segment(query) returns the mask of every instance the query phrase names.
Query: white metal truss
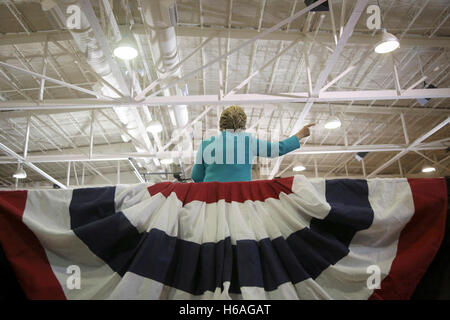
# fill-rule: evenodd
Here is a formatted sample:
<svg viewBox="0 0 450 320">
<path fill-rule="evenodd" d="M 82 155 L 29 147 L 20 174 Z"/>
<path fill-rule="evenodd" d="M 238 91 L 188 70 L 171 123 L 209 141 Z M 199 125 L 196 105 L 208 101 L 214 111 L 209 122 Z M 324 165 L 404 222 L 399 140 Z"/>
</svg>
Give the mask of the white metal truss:
<svg viewBox="0 0 450 320">
<path fill-rule="evenodd" d="M 108 161 L 125 160 L 131 157 L 136 159 L 158 157 L 158 158 L 179 157 L 194 157 L 197 151 L 158 151 L 153 153 L 147 152 L 120 152 L 110 153 L 104 152 L 90 156 L 85 154 L 76 154 L 36 155 L 31 154 L 26 158 L 30 162 L 37 163 L 60 162 Z M 448 144 L 444 142 L 428 143 L 417 143 L 415 140 L 415 144 L 405 145 L 386 144 L 374 145 L 333 146 L 328 146 L 308 145 L 290 153 L 290 155 L 333 154 L 338 154 L 364 152 L 394 152 L 398 151 L 403 152 L 427 150 L 442 150 L 448 148 Z M 0 156 L 0 164 L 16 163 L 17 156 L 10 155 L 9 157 L 5 156 Z M 435 128 L 431 133 L 427 133 L 426 137 L 437 131 Z M 442 128 L 448 121 L 447 119 L 445 124 L 441 124 L 439 128 Z"/>
<path fill-rule="evenodd" d="M 261 94 L 235 94 L 225 98 L 219 99 L 218 95 L 200 95 L 178 96 L 157 96 L 149 98 L 144 101 L 115 101 L 96 99 L 48 99 L 39 103 L 31 101 L 20 100 L 0 102 L 0 110 L 46 110 L 69 109 L 83 109 L 102 108 L 119 107 L 172 105 L 182 104 L 187 105 L 223 105 L 238 104 L 242 105 L 255 104 L 271 104 L 292 103 L 299 102 L 304 103 L 309 101 L 318 102 L 336 102 L 359 101 L 388 100 L 415 100 L 421 98 L 450 98 L 450 88 L 438 88 L 434 89 L 415 89 L 404 91 L 399 96 L 396 90 L 371 90 L 349 91 L 327 91 L 319 93 L 317 97 L 309 97 L 308 92 L 285 93 Z"/>
<path fill-rule="evenodd" d="M 423 141 L 444 127 L 450 122 L 450 118 L 447 118 L 447 119 L 441 122 L 436 126 L 435 127 L 418 138 L 413 142 L 406 148 L 400 152 L 388 161 L 372 172 L 366 177 L 370 178 L 373 177 L 384 169 L 388 167 L 407 153 L 412 150 Z"/>
</svg>

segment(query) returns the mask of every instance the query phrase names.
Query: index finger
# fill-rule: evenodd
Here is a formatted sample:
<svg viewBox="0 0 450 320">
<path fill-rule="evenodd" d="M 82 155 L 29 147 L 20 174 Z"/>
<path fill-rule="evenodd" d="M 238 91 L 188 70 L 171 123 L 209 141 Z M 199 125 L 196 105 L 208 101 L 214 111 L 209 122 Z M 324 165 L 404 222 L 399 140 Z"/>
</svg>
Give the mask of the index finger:
<svg viewBox="0 0 450 320">
<path fill-rule="evenodd" d="M 305 126 L 305 127 L 309 127 L 314 126 L 317 124 L 315 123 L 310 123 L 306 125 Z"/>
</svg>

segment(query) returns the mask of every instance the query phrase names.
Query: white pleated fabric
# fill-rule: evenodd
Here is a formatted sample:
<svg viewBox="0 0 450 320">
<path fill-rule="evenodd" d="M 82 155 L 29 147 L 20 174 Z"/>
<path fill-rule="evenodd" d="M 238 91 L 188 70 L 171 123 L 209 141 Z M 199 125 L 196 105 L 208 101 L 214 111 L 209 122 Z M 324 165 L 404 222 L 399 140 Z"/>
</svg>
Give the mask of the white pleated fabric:
<svg viewBox="0 0 450 320">
<path fill-rule="evenodd" d="M 52 269 L 67 299 L 368 299 L 374 291 L 367 286 L 369 266 L 376 265 L 381 269 L 381 281 L 388 275 L 397 251 L 398 240 L 402 230 L 414 214 L 414 202 L 407 179 L 340 180 L 307 179 L 302 175 L 294 178 L 267 182 L 268 187 L 253 183 L 220 184 L 214 183 L 175 185 L 119 185 L 115 187 L 72 190 L 51 190 L 29 191 L 22 221 L 36 236 L 44 249 Z M 81 273 L 81 289 L 69 289 L 67 268 L 72 265 L 79 266 Z"/>
</svg>

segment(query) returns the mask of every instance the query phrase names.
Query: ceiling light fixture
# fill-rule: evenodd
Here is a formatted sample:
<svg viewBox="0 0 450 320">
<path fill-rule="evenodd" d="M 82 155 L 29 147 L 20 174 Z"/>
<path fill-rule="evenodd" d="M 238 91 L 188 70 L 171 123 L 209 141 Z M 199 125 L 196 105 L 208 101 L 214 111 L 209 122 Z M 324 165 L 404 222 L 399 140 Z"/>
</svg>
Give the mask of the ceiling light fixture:
<svg viewBox="0 0 450 320">
<path fill-rule="evenodd" d="M 379 42 L 375 45 L 374 51 L 379 54 L 383 54 L 387 53 L 392 52 L 400 47 L 400 43 L 397 37 L 394 35 L 388 32 L 387 31 L 384 25 L 383 16 L 381 11 L 381 7 L 379 1 L 377 0 L 377 3 L 380 11 L 381 29 L 381 38 Z"/>
<path fill-rule="evenodd" d="M 340 127 L 341 125 L 341 120 L 339 120 L 339 118 L 335 116 L 332 109 L 330 104 L 328 104 L 328 108 L 330 112 L 330 115 L 325 123 L 325 129 L 336 129 Z"/>
<path fill-rule="evenodd" d="M 425 166 L 422 168 L 422 172 L 425 173 L 429 173 L 434 172 L 437 170 L 433 167 L 429 166 Z"/>
<path fill-rule="evenodd" d="M 162 129 L 162 124 L 157 120 L 152 120 L 147 127 L 147 131 L 153 133 L 158 133 L 162 132 L 163 128 Z"/>
<path fill-rule="evenodd" d="M 325 124 L 325 128 L 328 129 L 336 129 L 340 127 L 341 126 L 341 122 L 339 118 L 335 116 L 330 116 Z"/>
<path fill-rule="evenodd" d="M 336 129 L 340 127 L 341 127 L 341 123 L 340 119 L 336 116 L 334 116 L 334 114 L 331 108 L 331 105 L 329 105 L 330 116 L 329 117 L 326 122 L 324 127 L 327 129 Z"/>
<path fill-rule="evenodd" d="M 299 166 L 295 166 L 293 169 L 294 172 L 300 172 L 306 170 L 306 168 L 302 165 L 297 165 Z"/>
<path fill-rule="evenodd" d="M 162 159 L 160 160 L 161 164 L 165 165 L 169 165 L 173 163 L 174 162 L 172 158 L 165 158 L 167 159 Z"/>
<path fill-rule="evenodd" d="M 20 163 L 17 170 L 16 171 L 13 175 L 13 178 L 20 179 L 25 179 L 27 177 L 27 173 L 26 172 L 23 168 L 22 164 Z"/>
<path fill-rule="evenodd" d="M 123 38 L 117 45 L 114 50 L 114 56 L 123 60 L 130 60 L 135 58 L 138 54 L 136 47 L 132 41 L 126 38 Z"/>
<path fill-rule="evenodd" d="M 375 48 L 375 52 L 381 54 L 392 52 L 400 47 L 400 44 L 398 38 L 392 34 L 387 32 L 385 28 L 382 29 L 381 40 L 376 44 Z"/>
</svg>

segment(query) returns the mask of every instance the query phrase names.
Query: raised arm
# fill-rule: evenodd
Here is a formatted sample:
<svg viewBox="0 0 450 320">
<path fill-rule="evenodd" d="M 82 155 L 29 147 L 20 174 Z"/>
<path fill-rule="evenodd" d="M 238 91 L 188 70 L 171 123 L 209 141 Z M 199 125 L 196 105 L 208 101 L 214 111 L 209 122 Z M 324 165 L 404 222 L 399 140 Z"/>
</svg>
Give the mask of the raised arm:
<svg viewBox="0 0 450 320">
<path fill-rule="evenodd" d="M 315 125 L 315 123 L 311 123 L 303 127 L 298 133 L 284 140 L 277 142 L 271 142 L 263 140 L 256 140 L 255 146 L 256 148 L 255 152 L 256 156 L 266 157 L 270 157 L 272 158 L 284 155 L 296 149 L 300 148 L 300 139 L 310 136 L 310 127 Z M 275 151 L 278 150 L 278 152 Z"/>
<path fill-rule="evenodd" d="M 306 125 L 300 130 L 296 133 L 296 137 L 300 140 L 303 138 L 310 136 L 310 129 L 308 129 L 316 124 L 314 123 L 310 123 Z"/>
</svg>

